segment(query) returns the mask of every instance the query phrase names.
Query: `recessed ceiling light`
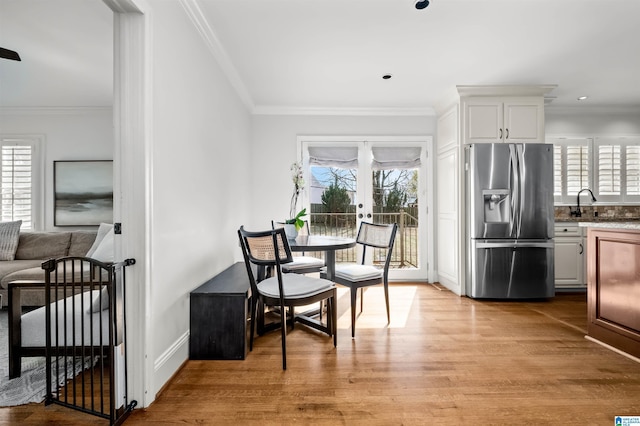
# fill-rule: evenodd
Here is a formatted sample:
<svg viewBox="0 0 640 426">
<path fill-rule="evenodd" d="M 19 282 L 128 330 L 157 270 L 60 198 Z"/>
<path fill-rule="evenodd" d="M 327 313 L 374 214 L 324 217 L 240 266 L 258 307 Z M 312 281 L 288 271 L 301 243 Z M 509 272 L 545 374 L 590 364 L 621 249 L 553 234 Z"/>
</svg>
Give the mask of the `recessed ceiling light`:
<svg viewBox="0 0 640 426">
<path fill-rule="evenodd" d="M 386 74 L 382 76 L 382 79 L 387 80 L 392 78 L 392 74 Z"/>
<path fill-rule="evenodd" d="M 579 101 L 585 100 L 589 97 L 587 96 L 581 96 L 576 99 Z"/>
<path fill-rule="evenodd" d="M 424 9 L 429 6 L 430 3 L 429 0 L 416 0 L 415 3 L 415 8 L 419 10 Z"/>
</svg>

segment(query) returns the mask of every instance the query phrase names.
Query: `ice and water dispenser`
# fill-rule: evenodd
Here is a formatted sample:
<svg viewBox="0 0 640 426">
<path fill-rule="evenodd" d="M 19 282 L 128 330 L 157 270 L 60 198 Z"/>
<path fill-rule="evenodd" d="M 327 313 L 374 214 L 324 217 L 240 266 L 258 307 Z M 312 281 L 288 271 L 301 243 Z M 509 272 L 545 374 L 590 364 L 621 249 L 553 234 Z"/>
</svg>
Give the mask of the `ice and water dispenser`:
<svg viewBox="0 0 640 426">
<path fill-rule="evenodd" d="M 510 195 L 510 191 L 507 189 L 493 189 L 489 190 L 483 190 L 484 218 L 484 223 L 510 223 Z"/>
</svg>

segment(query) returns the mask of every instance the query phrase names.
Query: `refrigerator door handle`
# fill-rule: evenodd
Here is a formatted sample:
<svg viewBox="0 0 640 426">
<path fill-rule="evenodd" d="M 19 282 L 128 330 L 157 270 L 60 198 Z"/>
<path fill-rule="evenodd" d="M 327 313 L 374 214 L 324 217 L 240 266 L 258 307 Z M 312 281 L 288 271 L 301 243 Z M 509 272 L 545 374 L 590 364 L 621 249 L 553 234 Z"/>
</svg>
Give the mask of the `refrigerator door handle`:
<svg viewBox="0 0 640 426">
<path fill-rule="evenodd" d="M 514 145 L 509 145 L 510 163 L 510 179 L 511 203 L 511 214 L 509 235 L 514 238 L 517 238 L 519 234 L 519 180 L 519 173 L 518 156 Z"/>
<path fill-rule="evenodd" d="M 522 225 L 522 215 L 524 199 L 524 190 L 523 186 L 524 184 L 524 180 L 522 174 L 522 169 L 524 162 L 523 154 L 522 150 L 523 146 L 519 144 L 515 145 L 517 172 L 516 186 L 514 190 L 517 205 L 516 212 L 516 238 L 520 238 Z"/>
<path fill-rule="evenodd" d="M 511 241 L 509 242 L 479 242 L 475 244 L 475 248 L 493 249 L 491 248 L 515 248 L 513 249 L 522 248 L 554 248 L 554 241 L 543 242 Z"/>
</svg>

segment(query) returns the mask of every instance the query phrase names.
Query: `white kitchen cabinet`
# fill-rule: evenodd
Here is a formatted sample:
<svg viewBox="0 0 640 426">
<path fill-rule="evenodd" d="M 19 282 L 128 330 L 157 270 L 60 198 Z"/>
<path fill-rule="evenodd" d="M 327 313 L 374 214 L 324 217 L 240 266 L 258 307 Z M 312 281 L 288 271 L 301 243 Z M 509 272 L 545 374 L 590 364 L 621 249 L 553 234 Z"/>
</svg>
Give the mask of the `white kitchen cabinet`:
<svg viewBox="0 0 640 426">
<path fill-rule="evenodd" d="M 583 233 L 583 228 L 580 228 L 577 223 L 556 223 L 555 228 L 555 250 L 554 254 L 555 272 L 555 285 L 556 289 L 570 289 L 586 288 L 586 242 Z"/>
<path fill-rule="evenodd" d="M 544 99 L 540 96 L 534 97 L 472 97 L 463 99 L 463 143 L 527 142 L 544 142 Z"/>
</svg>

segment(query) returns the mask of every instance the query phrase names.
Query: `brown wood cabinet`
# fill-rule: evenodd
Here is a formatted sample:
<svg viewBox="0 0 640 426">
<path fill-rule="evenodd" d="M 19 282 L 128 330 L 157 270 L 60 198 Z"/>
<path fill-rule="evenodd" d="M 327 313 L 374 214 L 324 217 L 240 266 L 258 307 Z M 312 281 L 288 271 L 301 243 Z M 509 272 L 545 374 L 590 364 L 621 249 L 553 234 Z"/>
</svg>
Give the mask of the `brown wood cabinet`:
<svg viewBox="0 0 640 426">
<path fill-rule="evenodd" d="M 588 228 L 588 264 L 587 268 L 588 280 L 588 335 L 593 338 L 634 356 L 640 358 L 640 230 L 622 229 L 610 229 Z"/>
</svg>

